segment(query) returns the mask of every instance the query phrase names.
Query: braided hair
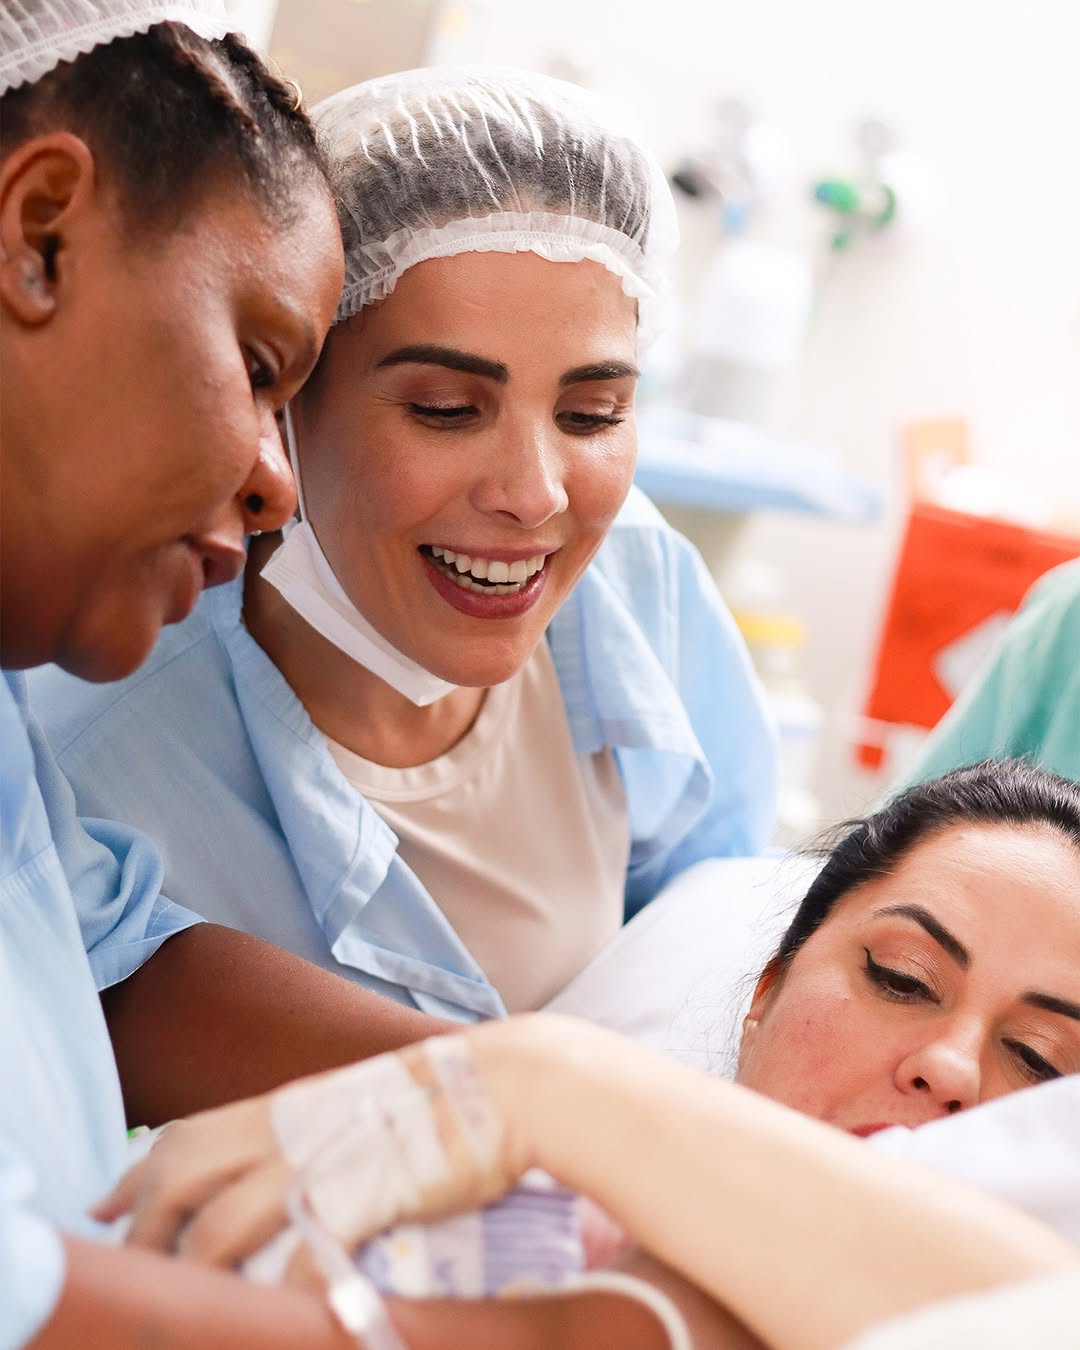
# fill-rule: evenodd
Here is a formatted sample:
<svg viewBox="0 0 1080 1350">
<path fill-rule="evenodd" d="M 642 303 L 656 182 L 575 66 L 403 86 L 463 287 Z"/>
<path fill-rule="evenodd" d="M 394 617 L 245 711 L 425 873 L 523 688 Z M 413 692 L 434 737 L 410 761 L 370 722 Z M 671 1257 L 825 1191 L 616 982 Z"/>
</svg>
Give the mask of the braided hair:
<svg viewBox="0 0 1080 1350">
<path fill-rule="evenodd" d="M 293 85 L 275 76 L 235 33 L 213 41 L 201 38 L 181 23 L 163 22 L 140 34 L 101 45 L 72 62 L 64 63 L 35 83 L 11 91 L 0 100 L 3 152 L 33 136 L 68 129 L 86 141 L 116 192 L 126 219 L 151 227 L 175 226 L 215 182 L 241 185 L 282 223 L 289 221 L 297 178 L 306 173 L 323 174 L 315 133 Z"/>
</svg>

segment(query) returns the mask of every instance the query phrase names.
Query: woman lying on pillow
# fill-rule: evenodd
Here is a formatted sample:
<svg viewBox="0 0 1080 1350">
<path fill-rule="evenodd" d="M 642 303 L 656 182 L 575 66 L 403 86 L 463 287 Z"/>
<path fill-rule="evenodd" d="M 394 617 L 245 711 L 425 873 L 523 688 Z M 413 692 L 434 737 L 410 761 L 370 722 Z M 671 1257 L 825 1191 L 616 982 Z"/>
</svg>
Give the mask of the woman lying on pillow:
<svg viewBox="0 0 1080 1350">
<path fill-rule="evenodd" d="M 444 1038 L 193 1120 L 171 1132 L 121 1187 L 109 1210 L 135 1209 L 134 1240 L 170 1249 L 185 1218 L 182 1249 L 200 1259 L 234 1264 L 289 1221 L 320 1251 L 328 1238 L 349 1249 L 396 1222 L 489 1204 L 533 1166 L 600 1203 L 650 1256 L 680 1274 L 648 1270 L 682 1305 L 700 1345 L 830 1346 L 925 1302 L 1068 1266 L 1075 1250 L 1020 1214 L 930 1173 L 862 1149 L 857 1140 L 891 1125 L 914 1127 L 1080 1070 L 1080 786 L 1013 762 L 964 770 L 912 789 L 847 832 L 812 885 L 757 989 L 744 1029 L 737 1085 L 711 1080 L 585 1024 L 541 1015 Z M 507 1318 L 542 1326 L 543 1302 L 499 1310 Z M 658 1345 L 656 1324 L 621 1333 L 621 1345 Z M 560 1345 L 591 1344 L 587 1328 L 559 1324 Z M 533 1344 L 518 1329 L 485 1344 Z M 669 1306 L 661 1314 L 676 1345 L 678 1314 Z M 293 1257 L 293 1279 L 307 1267 L 303 1252 Z M 395 1304 L 392 1316 L 405 1328 L 409 1309 Z M 1080 1078 L 1045 1090 L 1075 1090 Z"/>
</svg>

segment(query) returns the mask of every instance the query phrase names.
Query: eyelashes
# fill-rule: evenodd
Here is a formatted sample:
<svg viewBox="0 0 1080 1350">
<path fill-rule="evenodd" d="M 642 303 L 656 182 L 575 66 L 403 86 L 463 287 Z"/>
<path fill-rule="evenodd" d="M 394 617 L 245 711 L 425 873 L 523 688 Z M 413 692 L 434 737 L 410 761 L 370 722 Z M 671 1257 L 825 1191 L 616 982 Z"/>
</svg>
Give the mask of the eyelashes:
<svg viewBox="0 0 1080 1350">
<path fill-rule="evenodd" d="M 620 425 L 625 421 L 625 417 L 615 414 L 591 414 L 570 412 L 560 415 L 560 420 L 584 431 L 595 430 L 600 428 Z"/>
<path fill-rule="evenodd" d="M 245 348 L 245 361 L 249 380 L 252 390 L 256 391 L 273 388 L 278 381 L 278 372 L 266 359 L 253 350 Z"/>
<path fill-rule="evenodd" d="M 450 406 L 428 405 L 410 403 L 405 406 L 411 415 L 420 419 L 452 426 L 456 422 L 462 422 L 479 411 L 473 405 L 456 405 Z"/>
<path fill-rule="evenodd" d="M 448 428 L 464 426 L 473 418 L 479 415 L 479 409 L 474 405 L 427 405 L 409 402 L 405 407 L 411 416 L 431 426 Z M 626 419 L 624 415 L 614 413 L 606 414 L 568 411 L 556 414 L 556 421 L 560 428 L 570 434 L 587 434 L 622 424 Z"/>
<path fill-rule="evenodd" d="M 864 947 L 865 958 L 864 971 L 871 984 L 890 1001 L 902 1004 L 940 1003 L 940 998 L 925 982 L 894 968 L 886 966 L 875 961 L 869 948 Z M 1047 1081 L 1062 1076 L 1062 1072 L 1026 1043 L 1007 1037 L 1002 1043 L 1011 1055 L 1021 1074 L 1031 1083 Z"/>
<path fill-rule="evenodd" d="M 1008 1039 L 1004 1043 L 1020 1064 L 1023 1072 L 1034 1082 L 1040 1082 L 1062 1077 L 1062 1072 L 1023 1042 Z"/>
<path fill-rule="evenodd" d="M 864 947 L 865 959 L 865 971 L 872 984 L 895 1001 L 905 1003 L 920 1001 L 938 1002 L 937 997 L 926 983 L 901 971 L 876 963 L 873 958 L 869 948 Z"/>
</svg>

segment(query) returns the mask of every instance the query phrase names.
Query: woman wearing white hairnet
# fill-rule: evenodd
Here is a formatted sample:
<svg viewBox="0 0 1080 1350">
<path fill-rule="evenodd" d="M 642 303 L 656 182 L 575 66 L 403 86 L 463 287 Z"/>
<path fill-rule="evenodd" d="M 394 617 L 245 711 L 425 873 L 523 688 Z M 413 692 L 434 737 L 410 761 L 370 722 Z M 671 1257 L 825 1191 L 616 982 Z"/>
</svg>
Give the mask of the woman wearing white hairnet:
<svg viewBox="0 0 1080 1350">
<path fill-rule="evenodd" d="M 301 519 L 289 532 L 254 539 L 245 579 L 217 594 L 163 641 L 137 678 L 101 691 L 48 673 L 33 694 L 84 812 L 134 821 L 164 846 L 168 894 L 436 1016 L 470 1020 L 543 1006 L 669 878 L 701 857 L 759 852 L 770 836 L 775 788 L 774 744 L 746 652 L 698 556 L 631 487 L 635 455 L 634 398 L 640 347 L 655 326 L 664 270 L 676 239 L 671 199 L 659 170 L 582 89 L 523 72 L 470 69 L 409 72 L 344 90 L 316 110 L 345 238 L 347 281 L 317 373 L 291 406 L 287 429 L 301 491 Z"/>
</svg>

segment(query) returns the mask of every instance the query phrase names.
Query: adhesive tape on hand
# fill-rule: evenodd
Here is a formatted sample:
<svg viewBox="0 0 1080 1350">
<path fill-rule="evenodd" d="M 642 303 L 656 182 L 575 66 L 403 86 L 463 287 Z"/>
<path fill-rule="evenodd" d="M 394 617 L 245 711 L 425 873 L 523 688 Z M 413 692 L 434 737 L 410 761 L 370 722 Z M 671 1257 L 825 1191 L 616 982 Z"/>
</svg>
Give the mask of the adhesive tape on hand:
<svg viewBox="0 0 1080 1350">
<path fill-rule="evenodd" d="M 444 1127 L 452 1124 L 482 1176 L 497 1165 L 503 1134 L 500 1116 L 478 1073 L 467 1040 L 459 1036 L 434 1039 L 421 1047 L 436 1080 L 433 1088 L 417 1083 L 399 1055 L 387 1055 L 277 1091 L 271 1101 L 271 1121 L 284 1157 L 298 1176 L 314 1215 L 327 1231 L 342 1239 L 357 1241 L 380 1231 L 398 1219 L 422 1214 L 424 1194 L 439 1184 L 454 1180 L 435 1112 L 440 1109 Z M 463 1176 L 463 1191 L 473 1178 Z"/>
<path fill-rule="evenodd" d="M 447 1177 L 447 1160 L 436 1129 L 428 1090 L 417 1084 L 397 1056 L 386 1056 L 334 1073 L 313 1082 L 296 1084 L 275 1094 L 271 1104 L 271 1119 L 284 1156 L 300 1178 L 315 1216 L 324 1227 L 339 1237 L 360 1237 L 379 1230 L 403 1213 L 414 1213 L 424 1190 Z"/>
</svg>

